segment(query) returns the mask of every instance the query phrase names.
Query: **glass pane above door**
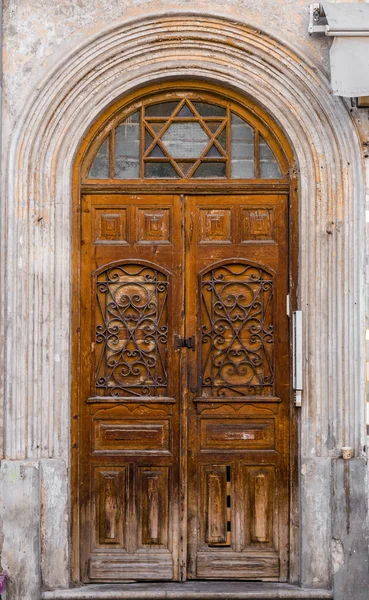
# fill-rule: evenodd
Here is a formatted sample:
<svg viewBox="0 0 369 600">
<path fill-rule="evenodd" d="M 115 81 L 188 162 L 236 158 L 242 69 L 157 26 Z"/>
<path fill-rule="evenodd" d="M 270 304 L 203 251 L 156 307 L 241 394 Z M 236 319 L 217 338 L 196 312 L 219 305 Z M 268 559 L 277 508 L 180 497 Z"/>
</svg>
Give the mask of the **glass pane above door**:
<svg viewBox="0 0 369 600">
<path fill-rule="evenodd" d="M 144 179 L 230 179 L 239 180 L 262 179 L 282 179 L 285 175 L 279 159 L 281 154 L 276 140 L 253 118 L 248 121 L 239 114 L 227 103 L 220 105 L 184 94 L 173 100 L 144 103 L 130 114 L 114 125 L 95 152 L 88 175 L 88 180 L 111 179 L 131 180 Z"/>
</svg>

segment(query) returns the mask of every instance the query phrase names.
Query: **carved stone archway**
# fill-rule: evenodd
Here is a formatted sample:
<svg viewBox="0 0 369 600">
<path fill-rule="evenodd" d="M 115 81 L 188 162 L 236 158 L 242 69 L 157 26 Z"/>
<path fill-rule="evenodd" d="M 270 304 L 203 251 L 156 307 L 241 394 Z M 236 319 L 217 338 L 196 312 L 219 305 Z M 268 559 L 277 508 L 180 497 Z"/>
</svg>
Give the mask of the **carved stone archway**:
<svg viewBox="0 0 369 600">
<path fill-rule="evenodd" d="M 14 134 L 5 166 L 6 178 L 7 249 L 6 258 L 5 437 L 5 470 L 24 464 L 41 471 L 35 503 L 43 484 L 46 530 L 43 534 L 43 580 L 47 586 L 68 585 L 68 499 L 67 473 L 70 453 L 70 364 L 71 174 L 74 157 L 83 135 L 98 114 L 118 97 L 142 85 L 174 78 L 199 78 L 230 87 L 253 98 L 278 121 L 294 148 L 300 193 L 300 306 L 304 313 L 305 340 L 304 402 L 301 413 L 300 459 L 302 464 L 301 519 L 303 561 L 300 581 L 306 585 L 330 587 L 330 550 L 331 534 L 330 489 L 332 458 L 339 456 L 342 446 L 352 446 L 358 456 L 363 435 L 364 412 L 363 343 L 363 177 L 358 136 L 344 103 L 330 94 L 328 82 L 315 66 L 308 63 L 282 43 L 246 25 L 205 14 L 175 13 L 129 21 L 101 34 L 66 58 L 40 85 L 26 108 Z M 52 502 L 51 479 L 60 489 L 57 510 L 61 527 L 58 541 L 48 532 L 47 503 Z M 3 566 L 7 564 L 12 535 L 5 530 Z"/>
</svg>

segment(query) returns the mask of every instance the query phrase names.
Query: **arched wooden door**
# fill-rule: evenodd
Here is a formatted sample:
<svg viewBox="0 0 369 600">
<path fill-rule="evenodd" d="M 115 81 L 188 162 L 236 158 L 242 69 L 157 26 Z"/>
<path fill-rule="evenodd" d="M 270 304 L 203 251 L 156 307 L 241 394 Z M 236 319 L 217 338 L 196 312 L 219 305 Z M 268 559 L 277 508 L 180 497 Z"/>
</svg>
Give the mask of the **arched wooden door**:
<svg viewBox="0 0 369 600">
<path fill-rule="evenodd" d="M 288 174 L 289 150 L 280 131 L 253 105 L 214 89 L 180 83 L 141 93 L 113 107 L 95 124 L 80 150 L 76 170 L 81 192 L 76 207 L 75 347 L 74 374 L 76 406 L 74 489 L 79 525 L 74 548 L 80 559 L 81 581 L 183 580 L 187 578 L 286 580 L 288 559 L 290 366 L 289 329 L 286 305 L 290 276 Z"/>
</svg>

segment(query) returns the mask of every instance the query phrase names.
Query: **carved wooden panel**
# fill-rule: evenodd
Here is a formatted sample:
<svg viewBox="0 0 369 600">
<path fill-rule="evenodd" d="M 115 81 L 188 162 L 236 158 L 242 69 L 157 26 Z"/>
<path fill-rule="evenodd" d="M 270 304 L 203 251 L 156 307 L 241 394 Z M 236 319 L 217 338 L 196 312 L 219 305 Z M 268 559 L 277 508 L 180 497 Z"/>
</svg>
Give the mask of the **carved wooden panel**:
<svg viewBox="0 0 369 600">
<path fill-rule="evenodd" d="M 206 208 L 199 211 L 200 217 L 200 234 L 199 239 L 200 243 L 218 243 L 231 242 L 232 226 L 232 216 L 231 209 L 216 209 Z"/>
<path fill-rule="evenodd" d="M 255 556 L 249 555 L 243 552 L 237 553 L 235 552 L 231 553 L 218 551 L 220 552 L 199 552 L 197 559 L 196 577 L 200 579 L 249 579 L 260 580 L 277 579 L 279 575 L 279 561 L 278 556 L 274 555 Z"/>
<path fill-rule="evenodd" d="M 275 427 L 273 419 L 264 420 L 224 419 L 208 419 L 202 418 L 200 423 L 201 449 L 206 450 L 229 450 L 233 451 L 242 450 L 272 449 L 274 447 Z"/>
<path fill-rule="evenodd" d="M 95 243 L 110 243 L 127 243 L 127 208 L 105 207 L 98 208 L 94 207 L 94 232 L 93 239 Z"/>
<path fill-rule="evenodd" d="M 201 288 L 202 376 L 202 396 L 228 396 L 271 395 L 274 389 L 273 344 L 274 340 L 273 323 L 273 277 L 262 268 L 242 263 L 233 262 L 219 266 L 215 266 L 201 276 L 200 284 Z"/>
<path fill-rule="evenodd" d="M 270 466 L 244 466 L 245 514 L 245 542 L 246 546 L 273 546 L 273 537 L 274 515 L 276 510 L 275 501 L 275 478 L 274 467 Z"/>
<path fill-rule="evenodd" d="M 96 537 L 97 545 L 105 547 L 106 545 L 123 548 L 125 543 L 125 527 L 124 529 L 125 517 L 126 487 L 126 471 L 125 467 L 96 467 L 95 472 L 96 515 L 97 532 Z"/>
<path fill-rule="evenodd" d="M 156 398 L 145 398 L 145 404 L 132 401 L 123 404 L 119 401 L 119 397 L 105 400 L 98 397 L 88 399 L 91 403 L 91 413 L 95 419 L 102 419 L 102 420 L 111 418 L 118 419 L 128 417 L 136 418 L 139 417 L 146 417 L 155 419 L 157 417 L 161 417 L 172 414 L 174 401 L 169 398 L 169 403 L 164 403 L 148 402 L 154 400 L 159 400 Z M 109 409 L 109 413 L 107 415 L 105 404 L 113 404 Z M 114 406 L 114 401 L 118 401 Z"/>
<path fill-rule="evenodd" d="M 262 208 L 244 208 L 242 211 L 242 241 L 259 241 L 274 240 L 274 210 L 271 208 Z"/>
<path fill-rule="evenodd" d="M 156 420 L 152 421 L 134 420 L 111 420 L 95 421 L 94 425 L 93 448 L 95 453 L 104 452 L 108 452 L 116 454 L 131 453 L 138 451 L 142 453 L 161 453 L 169 452 L 170 431 L 168 420 Z"/>
<path fill-rule="evenodd" d="M 123 556 L 113 552 L 109 555 L 92 555 L 89 564 L 89 578 L 93 581 L 99 582 L 106 581 L 112 581 L 116 582 L 136 579 L 149 582 L 153 580 L 165 581 L 173 579 L 174 574 L 172 557 L 170 553 L 161 551 L 160 556 L 157 554 L 143 553 Z"/>
<path fill-rule="evenodd" d="M 250 403 L 244 404 L 241 402 L 227 402 L 225 405 L 210 401 L 196 402 L 196 409 L 199 414 L 217 416 L 238 416 L 243 415 L 248 417 L 255 416 L 270 416 L 278 413 L 278 404 L 274 404 L 270 403 L 264 404 L 259 403 L 251 404 Z"/>
<path fill-rule="evenodd" d="M 152 244 L 167 244 L 171 242 L 171 212 L 169 208 L 158 209 L 150 208 L 140 208 L 136 210 L 138 215 L 137 224 L 138 231 L 137 234 L 137 239 L 139 243 Z"/>
<path fill-rule="evenodd" d="M 202 497 L 204 505 L 204 517 L 205 533 L 204 537 L 205 543 L 211 546 L 230 546 L 231 527 L 230 512 L 230 467 L 224 466 L 207 466 L 202 468 Z"/>
<path fill-rule="evenodd" d="M 168 485 L 168 468 L 142 467 L 138 468 L 139 476 L 140 528 L 141 534 L 141 546 L 168 546 L 168 516 L 169 508 Z"/>
</svg>

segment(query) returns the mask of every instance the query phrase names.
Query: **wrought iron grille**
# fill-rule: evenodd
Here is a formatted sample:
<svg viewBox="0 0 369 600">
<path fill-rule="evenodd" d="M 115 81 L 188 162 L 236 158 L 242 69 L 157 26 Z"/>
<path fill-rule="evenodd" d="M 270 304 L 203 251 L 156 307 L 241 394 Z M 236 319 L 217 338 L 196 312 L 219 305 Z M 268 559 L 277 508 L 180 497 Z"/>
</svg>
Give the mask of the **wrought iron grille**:
<svg viewBox="0 0 369 600">
<path fill-rule="evenodd" d="M 162 396 L 167 387 L 168 322 L 167 317 L 168 280 L 167 276 L 154 268 L 139 264 L 123 264 L 110 268 L 99 274 L 96 280 L 96 321 L 95 325 L 96 359 L 95 382 L 96 394 L 104 396 Z"/>
<path fill-rule="evenodd" d="M 269 395 L 273 393 L 274 382 L 273 377 L 273 277 L 261 268 L 249 265 L 233 263 L 215 267 L 202 276 L 200 281 L 201 291 L 202 357 L 202 396 L 230 396 Z"/>
</svg>

